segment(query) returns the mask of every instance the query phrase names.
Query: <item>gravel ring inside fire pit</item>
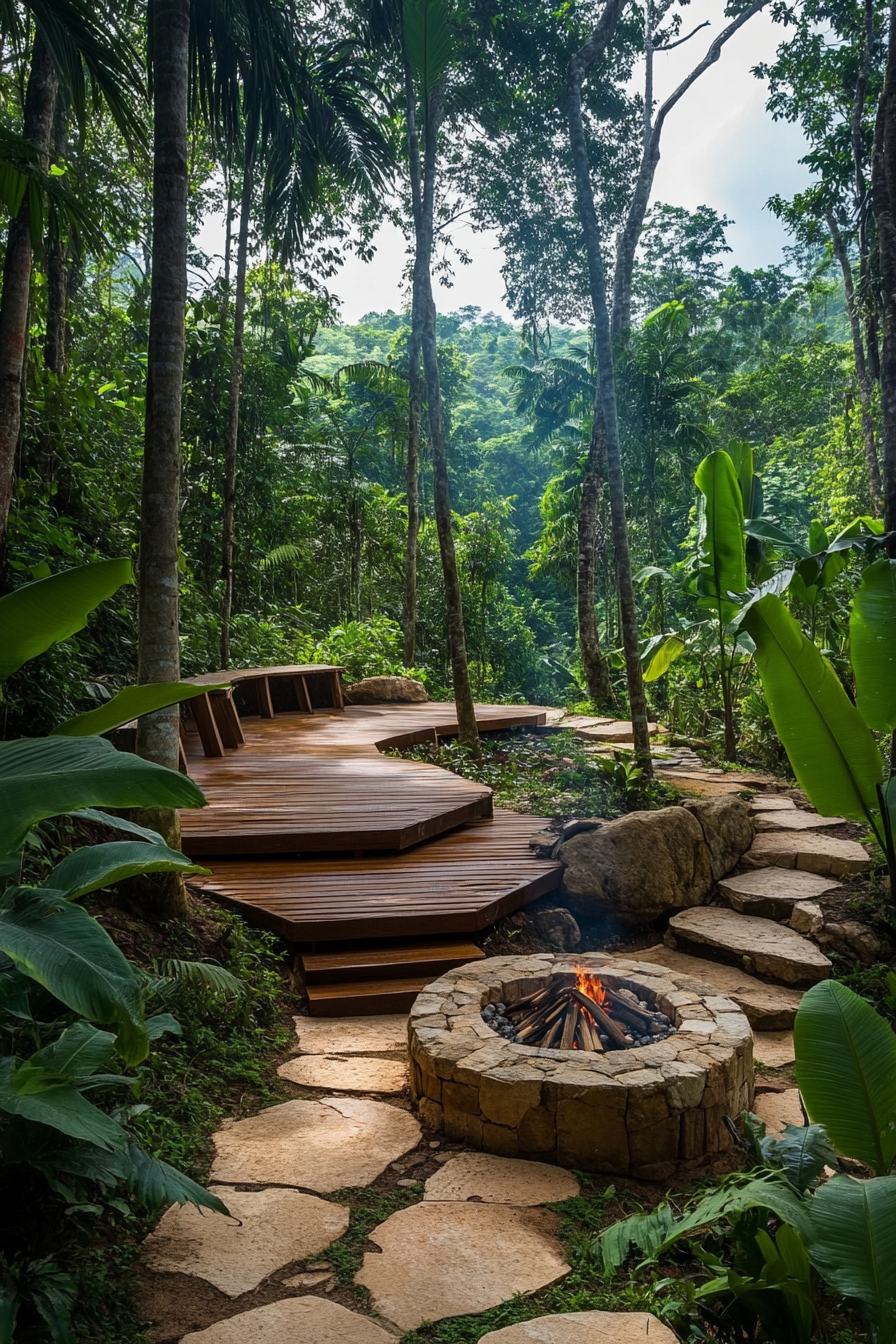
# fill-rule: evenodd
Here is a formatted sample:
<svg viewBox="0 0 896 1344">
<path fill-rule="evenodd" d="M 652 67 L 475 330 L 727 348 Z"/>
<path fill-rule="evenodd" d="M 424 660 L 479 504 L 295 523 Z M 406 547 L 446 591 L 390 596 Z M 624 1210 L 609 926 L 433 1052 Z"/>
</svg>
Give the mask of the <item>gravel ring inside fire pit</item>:
<svg viewBox="0 0 896 1344">
<path fill-rule="evenodd" d="M 658 965 L 598 952 L 576 956 L 543 954 L 521 957 L 496 957 L 454 969 L 426 987 L 413 1006 L 408 1023 L 412 1090 L 425 1124 L 469 1145 L 505 1156 L 519 1156 L 566 1166 L 659 1180 L 730 1148 L 733 1142 L 723 1120 L 753 1105 L 752 1030 L 734 1003 L 698 981 Z M 605 1053 L 549 1049 L 516 1044 L 497 1035 L 480 1015 L 488 1003 L 510 1003 L 546 986 L 553 975 L 575 978 L 578 967 L 604 979 L 612 987 L 630 989 L 669 1016 L 677 1033 L 650 1045 Z"/>
</svg>

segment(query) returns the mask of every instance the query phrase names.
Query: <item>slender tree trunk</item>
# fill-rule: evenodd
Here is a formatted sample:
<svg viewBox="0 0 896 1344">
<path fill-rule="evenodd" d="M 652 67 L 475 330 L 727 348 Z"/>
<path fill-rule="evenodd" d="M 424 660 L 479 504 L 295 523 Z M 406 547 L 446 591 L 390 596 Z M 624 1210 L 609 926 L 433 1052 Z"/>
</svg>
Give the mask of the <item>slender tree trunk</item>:
<svg viewBox="0 0 896 1344">
<path fill-rule="evenodd" d="M 872 157 L 872 201 L 878 237 L 880 279 L 882 304 L 881 393 L 883 417 L 882 456 L 882 476 L 885 524 L 888 532 L 896 534 L 896 0 L 891 0 L 889 42 L 884 86 L 879 100 Z M 896 559 L 896 538 L 889 543 L 889 554 Z"/>
<path fill-rule="evenodd" d="M 418 248 L 415 254 L 412 303 L 412 325 L 409 346 L 409 398 L 406 478 L 407 510 L 407 533 L 405 563 L 403 612 L 404 626 L 404 663 L 413 668 L 416 656 L 416 624 L 418 544 L 420 524 L 419 470 L 422 435 L 424 391 L 422 351 L 423 300 L 418 279 Z M 415 236 L 422 230 L 423 191 L 413 78 L 409 64 L 405 61 L 404 71 L 409 160 Z"/>
<path fill-rule="evenodd" d="M 606 50 L 627 0 L 609 0 L 589 42 L 571 59 L 567 87 L 567 112 L 579 214 L 588 262 L 596 348 L 599 370 L 595 388 L 594 421 L 602 424 L 605 440 L 613 541 L 616 559 L 624 654 L 636 759 L 648 777 L 652 776 L 647 707 L 640 658 L 639 635 L 627 527 L 612 341 L 598 219 L 595 206 L 589 156 L 582 113 L 581 88 L 585 73 Z"/>
<path fill-rule="evenodd" d="M 32 261 L 32 251 L 28 197 L 27 192 L 16 215 L 10 222 L 3 271 L 3 286 L 0 298 L 0 552 L 4 552 L 22 418 L 22 391 L 28 323 Z M 47 171 L 58 83 L 58 77 L 39 29 L 35 38 L 25 97 L 23 135 L 38 147 L 42 170 Z"/>
<path fill-rule="evenodd" d="M 880 382 L 880 357 L 878 335 L 878 311 L 872 271 L 868 226 L 870 221 L 867 209 L 868 197 L 865 122 L 867 89 L 873 66 L 876 43 L 874 19 L 874 0 L 864 0 L 864 36 L 862 52 L 858 70 L 850 119 L 850 137 L 853 157 L 854 199 L 859 257 L 859 291 L 856 301 L 865 329 L 865 341 L 869 374 L 874 383 Z"/>
<path fill-rule="evenodd" d="M 244 168 L 237 253 L 237 265 L 233 341 L 231 362 L 229 414 L 225 432 L 225 476 L 222 530 L 222 575 L 224 586 L 221 613 L 221 631 L 220 654 L 222 668 L 227 669 L 230 663 L 230 632 L 233 603 L 233 563 L 235 507 L 238 469 L 238 443 L 241 393 L 244 358 L 244 339 L 249 226 L 254 182 L 254 155 L 248 151 Z"/>
<path fill-rule="evenodd" d="M 68 283 L 68 240 L 58 220 L 55 229 L 51 229 L 45 247 L 47 287 L 47 316 L 44 349 L 45 368 L 57 377 L 61 377 L 65 371 Z M 59 98 L 55 111 L 53 134 L 53 159 L 57 163 L 65 159 L 68 151 L 68 112 Z"/>
<path fill-rule="evenodd" d="M 831 236 L 834 254 L 839 262 L 843 278 L 846 308 L 850 326 L 861 412 L 863 443 L 870 493 L 875 516 L 880 517 L 883 512 L 882 486 L 872 407 L 872 383 L 866 362 L 860 315 L 853 281 L 852 268 L 845 244 L 833 211 L 828 209 L 825 214 Z"/>
<path fill-rule="evenodd" d="M 153 66 L 154 138 L 153 202 L 153 248 L 140 535 L 138 677 L 141 683 L 173 682 L 179 679 L 179 526 L 181 451 L 181 417 L 185 337 L 188 169 L 187 137 L 190 0 L 151 0 L 154 41 Z M 179 762 L 179 708 L 175 706 L 141 718 L 138 723 L 138 753 L 145 758 L 177 770 Z M 188 909 L 182 881 L 162 879 L 155 888 L 155 909 L 170 917 L 187 915 Z M 179 826 L 176 812 L 153 814 L 169 842 L 179 844 Z"/>
<path fill-rule="evenodd" d="M 589 697 L 597 707 L 611 706 L 615 699 L 606 661 L 601 652 L 595 605 L 595 587 L 597 519 L 601 485 L 599 471 L 603 456 L 602 430 L 603 421 L 594 420 L 582 486 L 582 493 L 578 523 L 577 610 L 579 644 Z"/>
<path fill-rule="evenodd" d="M 651 124 L 651 109 L 647 104 L 647 96 L 652 100 L 653 52 L 658 49 L 650 45 L 648 51 L 642 154 L 641 162 L 626 217 L 617 239 L 612 311 L 612 337 L 614 350 L 626 344 L 630 334 L 632 280 L 635 256 L 651 194 L 656 170 L 660 160 L 660 142 L 666 117 L 697 79 L 719 59 L 723 46 L 750 18 L 768 4 L 770 0 L 757 0 L 729 24 L 710 45 L 704 57 L 659 108 Z"/>
<path fill-rule="evenodd" d="M 415 208 L 414 310 L 412 316 L 412 330 L 415 324 L 420 335 L 434 473 L 434 507 L 444 580 L 452 679 L 460 741 L 478 751 L 479 738 L 468 668 L 461 588 L 452 528 L 448 465 L 437 354 L 436 311 L 432 290 L 431 269 L 434 229 L 434 207 L 438 128 L 441 120 L 441 90 L 438 86 L 429 97 L 424 135 L 423 171 L 421 180 L 418 161 L 417 181 L 419 208 Z"/>
</svg>

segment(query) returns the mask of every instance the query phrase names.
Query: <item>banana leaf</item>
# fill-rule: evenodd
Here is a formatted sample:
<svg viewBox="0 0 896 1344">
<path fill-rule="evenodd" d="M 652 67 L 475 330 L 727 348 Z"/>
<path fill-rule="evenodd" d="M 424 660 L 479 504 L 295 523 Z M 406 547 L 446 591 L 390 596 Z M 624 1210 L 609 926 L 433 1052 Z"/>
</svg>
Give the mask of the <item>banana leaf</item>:
<svg viewBox="0 0 896 1344">
<path fill-rule="evenodd" d="M 58 1038 L 29 1057 L 29 1062 L 64 1075 L 74 1081 L 87 1078 L 108 1064 L 115 1051 L 115 1038 L 113 1034 L 97 1028 L 88 1022 L 80 1021 L 66 1028 Z"/>
<path fill-rule="evenodd" d="M 196 697 L 219 687 L 176 682 L 149 684 L 125 687 L 101 707 L 76 716 L 53 728 L 51 736 L 82 737 L 107 733 L 141 716 Z"/>
<path fill-rule="evenodd" d="M 896 1156 L 896 1037 L 887 1022 L 866 1002 L 840 982 L 830 980 L 812 987 L 803 998 L 794 1023 L 796 1074 L 807 1112 L 813 1121 L 824 1126 L 838 1152 L 861 1161 L 881 1176 L 888 1172 Z"/>
<path fill-rule="evenodd" d="M 5 1114 L 50 1127 L 72 1138 L 84 1140 L 108 1150 L 125 1149 L 127 1141 L 125 1133 L 115 1121 L 81 1095 L 77 1089 L 50 1071 L 27 1062 L 20 1064 L 10 1057 L 0 1060 L 0 1108 Z"/>
<path fill-rule="evenodd" d="M 206 802 L 196 785 L 187 777 L 128 753 L 119 752 L 103 738 L 66 739 L 61 738 L 29 738 L 0 743 L 0 854 L 7 853 L 21 844 L 28 832 L 39 820 L 93 806 L 163 808 L 200 807 Z"/>
<path fill-rule="evenodd" d="M 178 872 L 184 875 L 200 873 L 207 874 L 209 870 L 193 863 L 188 857 L 163 845 L 122 841 L 83 847 L 67 856 L 50 872 L 41 885 L 63 893 L 69 900 L 76 900 L 91 892 L 138 875 L 166 872 Z"/>
<path fill-rule="evenodd" d="M 698 569 L 697 582 L 698 606 L 717 612 L 720 620 L 727 624 L 738 611 L 738 603 L 729 597 L 729 593 L 742 593 L 747 587 L 744 535 L 744 514 L 739 482 L 732 460 L 726 452 L 718 451 L 709 454 L 700 464 L 694 477 L 700 494 L 698 501 Z"/>
<path fill-rule="evenodd" d="M 850 621 L 850 651 L 856 682 L 856 700 L 859 711 L 870 728 L 882 732 L 891 732 L 896 726 L 896 560 L 881 558 L 866 568 L 853 602 Z"/>
<path fill-rule="evenodd" d="M 649 682 L 657 680 L 666 673 L 673 662 L 685 652 L 687 644 L 683 637 L 673 632 L 652 637 L 642 655 L 642 673 L 644 681 Z"/>
<path fill-rule="evenodd" d="M 117 1049 L 128 1064 L 138 1064 L 148 1053 L 148 1042 L 143 1022 L 141 978 L 99 923 L 79 906 L 66 900 L 62 893 L 40 889 L 12 888 L 0 894 L 0 948 L 21 972 L 36 981 L 78 1015 L 93 1022 L 114 1023 L 118 1027 Z"/>
<path fill-rule="evenodd" d="M 875 1344 L 896 1344 L 896 1177 L 856 1180 L 836 1174 L 814 1196 L 811 1203 L 813 1236 L 809 1244 L 810 1259 L 830 1287 L 841 1296 L 860 1301 L 871 1325 Z"/>
<path fill-rule="evenodd" d="M 822 816 L 841 815 L 858 821 L 872 821 L 878 809 L 877 786 L 882 780 L 881 757 L 871 733 L 855 706 L 850 702 L 833 668 L 801 630 L 779 597 L 769 594 L 753 604 L 743 617 L 743 624 L 756 644 L 756 662 L 773 722 L 799 783 Z"/>
<path fill-rule="evenodd" d="M 129 560 L 117 559 L 81 566 L 23 586 L 0 598 L 0 685 L 26 662 L 83 628 L 90 613 L 120 587 L 133 582 L 133 574 Z"/>
</svg>

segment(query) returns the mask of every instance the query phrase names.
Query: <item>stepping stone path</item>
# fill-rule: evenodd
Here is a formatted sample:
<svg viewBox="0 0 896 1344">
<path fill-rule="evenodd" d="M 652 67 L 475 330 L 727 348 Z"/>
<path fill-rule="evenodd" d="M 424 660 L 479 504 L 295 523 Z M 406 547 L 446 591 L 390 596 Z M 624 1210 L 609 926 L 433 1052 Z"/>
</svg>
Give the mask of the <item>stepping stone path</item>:
<svg viewBox="0 0 896 1344">
<path fill-rule="evenodd" d="M 863 847 L 856 842 L 810 832 L 802 834 L 783 832 L 758 834 L 751 848 L 744 856 L 744 862 L 755 867 L 775 866 L 787 869 L 797 869 L 825 876 L 838 877 L 866 872 L 870 867 L 870 859 Z"/>
<path fill-rule="evenodd" d="M 768 1067 L 777 1069 L 791 1065 L 795 1060 L 794 1040 L 792 1031 L 766 1032 L 754 1032 L 754 1059 Z"/>
<path fill-rule="evenodd" d="M 791 798 L 773 795 L 761 795 L 751 800 L 750 809 L 755 813 L 761 813 L 793 810 L 796 806 Z"/>
<path fill-rule="evenodd" d="M 297 1016 L 294 1019 L 299 1048 L 303 1054 L 340 1055 L 406 1052 L 408 1043 L 407 1030 L 407 1013 L 376 1016 L 332 1019 Z"/>
<path fill-rule="evenodd" d="M 219 1322 L 206 1329 L 183 1336 L 183 1344 L 302 1344 L 395 1344 L 395 1337 L 369 1319 L 326 1299 L 315 1296 L 303 1296 L 284 1300 L 248 1311 Z"/>
<path fill-rule="evenodd" d="M 805 1123 L 800 1101 L 800 1095 L 797 1087 L 781 1092 L 768 1092 L 759 1094 L 755 1099 L 753 1109 L 754 1113 L 765 1122 L 768 1135 L 781 1135 L 787 1123 L 801 1128 Z"/>
<path fill-rule="evenodd" d="M 354 1056 L 346 1059 L 321 1055 L 306 1055 L 290 1061 L 278 1068 L 279 1075 L 299 1085 L 350 1092 L 397 1094 L 403 1092 L 407 1084 L 407 1065 L 398 1061 Z"/>
<path fill-rule="evenodd" d="M 539 1162 L 511 1159 L 476 1152 L 461 1154 L 448 1162 L 425 1183 L 424 1201 L 464 1201 L 475 1199 L 487 1204 L 501 1204 L 528 1207 L 570 1199 L 581 1193 L 578 1181 L 565 1169 Z"/>
<path fill-rule="evenodd" d="M 733 1001 L 746 1016 L 754 1030 L 775 1030 L 791 1028 L 802 996 L 801 992 L 794 988 L 764 983 L 738 968 L 678 951 L 663 945 L 657 945 L 637 954 L 645 962 L 651 962 L 688 975 L 714 988 Z"/>
<path fill-rule="evenodd" d="M 719 893 L 728 907 L 742 914 L 782 921 L 789 919 L 796 904 L 802 901 L 813 901 L 822 895 L 838 890 L 841 884 L 831 879 L 793 869 L 766 867 L 741 874 L 725 877 L 718 883 Z"/>
<path fill-rule="evenodd" d="M 756 824 L 758 832 L 771 832 L 786 831 L 795 832 L 821 829 L 843 825 L 846 818 L 838 817 L 822 817 L 813 812 L 809 812 L 792 807 L 790 810 L 784 809 L 758 815 Z"/>
<path fill-rule="evenodd" d="M 677 1344 L 678 1338 L 674 1332 L 651 1314 L 638 1312 L 622 1313 L 587 1311 L 553 1316 L 543 1316 L 489 1333 L 481 1337 L 479 1344 Z"/>
<path fill-rule="evenodd" d="M 370 1238 L 383 1252 L 366 1254 L 354 1281 L 370 1290 L 374 1310 L 407 1332 L 424 1322 L 481 1312 L 504 1302 L 519 1293 L 527 1294 L 554 1283 L 571 1271 L 556 1235 L 560 1219 L 549 1210 L 476 1203 L 421 1202 L 397 1212 L 370 1232 Z"/>
<path fill-rule="evenodd" d="M 811 942 L 787 927 L 769 920 L 745 916 L 724 908 L 704 906 L 680 912 L 672 917 L 665 937 L 670 946 L 696 951 L 741 965 L 744 970 L 787 984 L 810 986 L 830 976 L 832 963 Z"/>
<path fill-rule="evenodd" d="M 320 1100 L 295 1100 L 268 1108 L 256 1116 L 226 1126 L 213 1137 L 216 1153 L 211 1173 L 211 1180 L 231 1184 L 290 1185 L 325 1194 L 344 1187 L 368 1185 L 389 1165 L 418 1144 L 422 1133 L 416 1119 L 408 1112 L 380 1102 L 356 1098 L 325 1097 Z"/>
<path fill-rule="evenodd" d="M 241 1191 L 214 1185 L 212 1190 L 230 1210 L 231 1218 L 190 1205 L 172 1206 L 143 1245 L 146 1262 L 154 1271 L 178 1272 L 202 1278 L 232 1298 L 251 1291 L 269 1275 L 292 1262 L 316 1255 L 344 1234 L 349 1224 L 349 1208 L 290 1189 L 267 1189 L 256 1191 Z"/>
</svg>

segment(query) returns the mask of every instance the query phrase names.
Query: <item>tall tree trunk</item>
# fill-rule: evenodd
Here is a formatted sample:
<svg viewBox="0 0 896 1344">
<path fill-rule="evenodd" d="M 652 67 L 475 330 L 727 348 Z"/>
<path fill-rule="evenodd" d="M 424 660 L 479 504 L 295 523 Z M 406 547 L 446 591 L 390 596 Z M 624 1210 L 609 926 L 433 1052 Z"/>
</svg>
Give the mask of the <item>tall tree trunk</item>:
<svg viewBox="0 0 896 1344">
<path fill-rule="evenodd" d="M 710 45 L 704 57 L 664 102 L 650 123 L 652 110 L 647 101 L 649 96 L 652 102 L 653 74 L 653 52 L 664 48 L 654 48 L 651 40 L 648 52 L 641 162 L 626 217 L 617 239 L 612 311 L 612 332 L 613 348 L 617 350 L 628 342 L 631 323 L 631 297 L 634 262 L 660 156 L 660 141 L 666 117 L 697 79 L 719 59 L 723 46 L 746 22 L 768 4 L 770 0 L 757 0 L 729 24 Z M 588 51 L 592 45 L 590 41 L 582 51 Z M 581 56 L 573 57 L 573 66 Z M 681 43 L 671 43 L 667 49 Z"/>
<path fill-rule="evenodd" d="M 582 112 L 581 89 L 585 73 L 606 50 L 627 0 L 609 0 L 587 44 L 570 61 L 567 85 L 567 115 L 579 213 L 588 263 L 596 349 L 599 370 L 595 388 L 594 421 L 602 426 L 605 439 L 613 541 L 616 559 L 625 664 L 636 759 L 648 777 L 652 777 L 647 707 L 640 658 L 639 634 L 627 528 L 622 461 L 617 412 L 614 358 L 599 228 L 594 198 L 589 157 Z"/>
<path fill-rule="evenodd" d="M 13 490 L 16 456 L 20 435 L 22 412 L 22 391 L 29 309 L 32 255 L 28 197 L 26 193 L 16 216 L 10 221 L 3 272 L 3 286 L 0 298 L 0 552 L 4 551 Z M 39 28 L 35 38 L 25 97 L 23 135 L 38 147 L 41 167 L 46 173 L 58 85 L 58 76 Z"/>
<path fill-rule="evenodd" d="M 187 136 L 190 0 L 151 0 L 154 43 L 153 62 L 154 151 L 153 188 L 153 247 L 140 534 L 139 591 L 138 678 L 141 683 L 168 683 L 179 679 L 179 527 L 181 452 L 181 420 L 187 287 L 187 214 L 188 180 Z M 177 770 L 179 762 L 179 706 L 142 717 L 138 722 L 138 751 L 141 757 Z M 188 908 L 182 881 L 163 878 L 155 887 L 155 908 L 167 917 L 187 916 Z M 179 820 L 173 811 L 153 814 L 169 843 L 179 844 Z"/>
<path fill-rule="evenodd" d="M 422 334 L 423 300 L 418 281 L 417 256 L 415 252 L 412 304 L 412 324 L 409 345 L 409 400 L 406 475 L 407 523 L 403 605 L 405 666 L 413 668 L 416 656 L 416 626 L 418 542 L 420 525 L 419 470 L 422 435 L 424 391 L 422 363 Z M 409 65 L 406 61 L 404 71 L 409 158 L 415 235 L 422 229 L 422 178 L 413 79 Z"/>
<path fill-rule="evenodd" d="M 577 595 L 577 617 L 579 644 L 589 698 L 599 707 L 612 706 L 615 699 L 606 661 L 601 652 L 595 605 L 595 589 L 597 518 L 601 487 L 599 471 L 603 458 L 602 421 L 594 420 L 583 480 L 578 526 Z"/>
<path fill-rule="evenodd" d="M 222 573 L 224 592 L 222 601 L 220 655 L 222 668 L 227 669 L 230 663 L 230 632 L 233 603 L 233 563 L 235 507 L 238 467 L 238 442 L 242 380 L 244 360 L 244 339 L 249 226 L 254 182 L 254 154 L 247 150 L 243 179 L 237 254 L 237 265 L 233 341 L 231 362 L 229 412 L 225 433 L 225 477 L 222 531 Z"/>
<path fill-rule="evenodd" d="M 859 63 L 850 120 L 850 137 L 853 157 L 854 193 L 854 212 L 856 217 L 859 258 L 859 290 L 857 304 L 865 329 L 865 344 L 867 348 L 867 362 L 870 378 L 877 384 L 880 380 L 880 362 L 877 301 L 872 273 L 869 233 L 868 196 L 865 123 L 867 90 L 873 66 L 876 45 L 874 0 L 864 0 L 864 35 L 861 59 Z"/>
<path fill-rule="evenodd" d="M 436 310 L 432 290 L 431 268 L 434 231 L 434 205 L 438 131 L 442 116 L 441 87 L 437 86 L 427 100 L 424 131 L 422 177 L 418 151 L 415 171 L 413 150 L 411 154 L 412 191 L 415 197 L 415 254 L 412 323 L 412 337 L 416 326 L 421 346 L 434 474 L 434 508 L 444 581 L 452 678 L 460 741 L 477 751 L 480 744 L 468 667 L 460 580 L 452 530 L 448 465 L 437 355 Z M 409 132 L 417 143 L 412 87 L 408 105 Z"/>
<path fill-rule="evenodd" d="M 49 230 L 45 251 L 47 284 L 47 315 L 44 348 L 45 368 L 59 379 L 65 371 L 67 336 L 68 263 L 68 241 L 61 223 L 57 218 L 56 225 Z M 57 99 L 53 131 L 53 159 L 57 164 L 66 158 L 68 150 L 68 112 L 61 99 Z"/>
<path fill-rule="evenodd" d="M 831 236 L 834 254 L 839 262 L 843 278 L 846 307 L 851 333 L 854 359 L 861 409 L 863 445 L 870 492 L 875 516 L 880 517 L 883 511 L 883 493 L 872 407 L 872 382 L 867 365 L 859 309 L 853 281 L 852 268 L 848 253 L 833 211 L 829 208 L 825 214 Z"/>
<path fill-rule="evenodd" d="M 891 0 L 888 54 L 884 86 L 879 99 L 872 156 L 872 200 L 878 238 L 880 282 L 882 304 L 881 393 L 883 417 L 882 456 L 882 476 L 885 526 L 890 534 L 896 534 L 896 0 Z M 887 545 L 890 556 L 896 558 L 896 536 Z"/>
</svg>

